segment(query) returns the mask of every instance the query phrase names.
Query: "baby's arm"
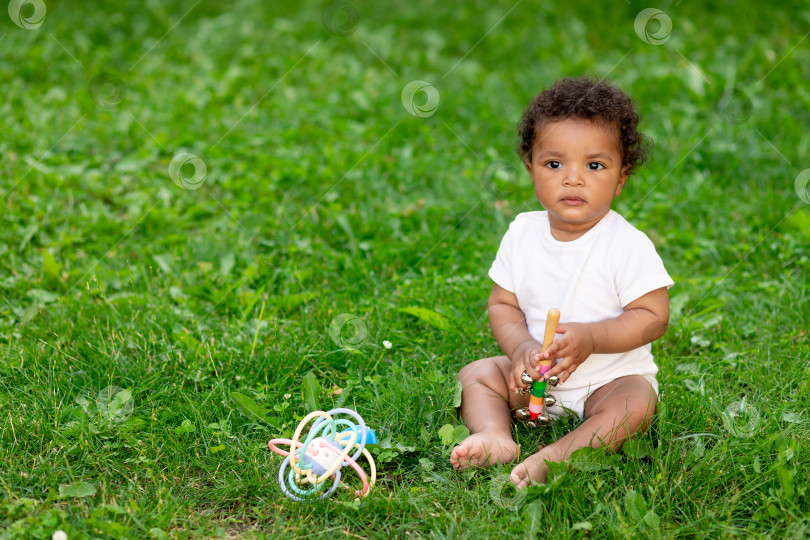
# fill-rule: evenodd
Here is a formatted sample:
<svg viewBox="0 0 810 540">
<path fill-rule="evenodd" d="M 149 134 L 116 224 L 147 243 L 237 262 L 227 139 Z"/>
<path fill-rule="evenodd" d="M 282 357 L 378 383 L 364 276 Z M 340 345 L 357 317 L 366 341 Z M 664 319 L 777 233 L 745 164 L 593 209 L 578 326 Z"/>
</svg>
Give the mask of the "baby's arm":
<svg viewBox="0 0 810 540">
<path fill-rule="evenodd" d="M 667 287 L 662 287 L 646 294 L 625 306 L 622 314 L 613 319 L 591 323 L 573 323 L 559 324 L 557 332 L 563 335 L 552 344 L 546 352 L 540 355 L 541 359 L 549 359 L 561 358 L 560 362 L 545 374 L 546 378 L 558 374 L 561 384 L 593 353 L 609 354 L 629 351 L 656 340 L 666 332 L 669 320 L 669 301 Z"/>
<path fill-rule="evenodd" d="M 519 381 L 521 373 L 525 370 L 536 380 L 540 378 L 540 373 L 533 368 L 539 359 L 539 354 L 542 350 L 542 344 L 538 343 L 528 331 L 525 315 L 520 308 L 516 295 L 494 283 L 488 304 L 488 308 L 491 331 L 504 354 L 512 361 L 511 375 L 507 383 L 510 392 L 515 392 L 526 385 Z"/>
</svg>

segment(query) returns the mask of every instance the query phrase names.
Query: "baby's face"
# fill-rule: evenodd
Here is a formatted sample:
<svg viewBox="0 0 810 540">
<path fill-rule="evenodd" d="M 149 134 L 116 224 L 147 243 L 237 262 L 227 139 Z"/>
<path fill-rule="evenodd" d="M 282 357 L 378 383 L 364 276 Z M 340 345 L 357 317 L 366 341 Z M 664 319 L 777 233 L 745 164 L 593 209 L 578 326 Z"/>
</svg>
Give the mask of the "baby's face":
<svg viewBox="0 0 810 540">
<path fill-rule="evenodd" d="M 531 159 L 524 161 L 532 179 L 538 200 L 548 212 L 553 236 L 559 241 L 568 241 L 576 239 L 593 227 L 610 209 L 614 197 L 620 194 L 627 176 L 624 172 L 616 133 L 600 125 L 589 121 L 567 119 L 559 122 L 548 122 L 536 136 Z"/>
</svg>

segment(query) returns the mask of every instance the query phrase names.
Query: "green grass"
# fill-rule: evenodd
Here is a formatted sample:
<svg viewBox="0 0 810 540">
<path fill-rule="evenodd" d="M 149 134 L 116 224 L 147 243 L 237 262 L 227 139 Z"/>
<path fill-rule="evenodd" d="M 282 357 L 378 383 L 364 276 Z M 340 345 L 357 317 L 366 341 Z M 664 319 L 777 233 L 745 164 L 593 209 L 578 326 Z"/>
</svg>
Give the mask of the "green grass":
<svg viewBox="0 0 810 540">
<path fill-rule="evenodd" d="M 357 26 L 348 36 L 327 31 L 322 3 L 210 2 L 47 2 L 47 16 L 39 29 L 21 29 L 4 16 L 0 26 L 0 128 L 0 455 L 0 538 L 48 538 L 60 528 L 72 538 L 134 537 L 533 537 L 805 537 L 810 525 L 805 471 L 808 467 L 810 208 L 793 187 L 799 172 L 810 167 L 809 12 L 805 3 L 662 2 L 674 28 L 665 44 L 648 45 L 634 33 L 633 20 L 647 4 L 568 2 L 420 2 L 397 6 L 358 1 L 338 13 L 338 24 Z M 537 91 L 564 75 L 608 76 L 638 100 L 644 130 L 656 141 L 654 160 L 634 175 L 614 207 L 652 238 L 674 279 L 672 326 L 654 347 L 663 394 L 654 429 L 618 456 L 584 455 L 579 472 L 558 473 L 547 488 L 533 487 L 524 501 L 506 502 L 489 494 L 507 469 L 453 472 L 438 430 L 453 421 L 454 374 L 467 362 L 499 352 L 487 324 L 488 269 L 506 226 L 519 211 L 539 208 L 513 150 L 520 110 Z M 302 378 L 311 371 L 318 376 L 322 408 L 343 399 L 383 436 L 396 436 L 390 449 L 378 451 L 379 481 L 371 496 L 356 504 L 347 493 L 306 506 L 285 499 L 274 481 L 280 461 L 265 445 L 272 436 L 288 436 L 307 411 Z M 413 79 L 430 82 L 441 96 L 436 113 L 421 119 L 406 112 L 399 94 Z M 202 158 L 208 173 L 197 190 L 181 189 L 168 175 L 170 160 L 184 150 Z M 329 336 L 330 323 L 342 312 L 358 316 L 361 334 L 345 331 L 357 350 L 347 350 Z M 96 401 L 111 385 L 132 394 L 112 422 L 99 415 Z M 266 422 L 239 413 L 230 393 L 243 393 L 271 412 Z M 485 177 L 497 161 L 514 167 L 516 184 L 499 191 Z M 515 428 L 525 449 L 575 427 L 569 422 L 539 434 Z M 399 310 L 421 307 L 441 315 L 423 319 Z"/>
</svg>

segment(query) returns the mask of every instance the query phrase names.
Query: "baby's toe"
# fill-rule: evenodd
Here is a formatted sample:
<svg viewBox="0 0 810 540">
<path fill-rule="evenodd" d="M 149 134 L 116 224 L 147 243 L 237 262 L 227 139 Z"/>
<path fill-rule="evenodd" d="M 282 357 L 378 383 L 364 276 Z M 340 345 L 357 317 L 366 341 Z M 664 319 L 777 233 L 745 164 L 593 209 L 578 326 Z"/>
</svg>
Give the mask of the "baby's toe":
<svg viewBox="0 0 810 540">
<path fill-rule="evenodd" d="M 510 475 L 511 480 L 518 490 L 523 489 L 531 484 L 531 479 L 528 473 L 528 471 L 525 465 L 521 464 L 514 468 Z"/>
<path fill-rule="evenodd" d="M 454 448 L 451 453 L 451 457 L 459 458 L 460 457 L 466 457 L 469 453 L 470 449 L 469 448 L 470 444 L 465 440 Z"/>
<path fill-rule="evenodd" d="M 548 466 L 545 462 L 546 458 L 556 462 L 555 457 L 551 455 L 547 450 L 543 450 L 530 456 L 512 470 L 510 477 L 518 489 L 522 489 L 536 483 L 545 483 L 549 470 Z"/>
<path fill-rule="evenodd" d="M 468 458 L 470 452 L 469 443 L 466 441 L 461 441 L 463 442 L 452 449 L 450 456 L 450 461 L 454 468 L 459 469 L 463 469 L 469 467 L 469 463 L 462 463 L 460 460 Z"/>
</svg>

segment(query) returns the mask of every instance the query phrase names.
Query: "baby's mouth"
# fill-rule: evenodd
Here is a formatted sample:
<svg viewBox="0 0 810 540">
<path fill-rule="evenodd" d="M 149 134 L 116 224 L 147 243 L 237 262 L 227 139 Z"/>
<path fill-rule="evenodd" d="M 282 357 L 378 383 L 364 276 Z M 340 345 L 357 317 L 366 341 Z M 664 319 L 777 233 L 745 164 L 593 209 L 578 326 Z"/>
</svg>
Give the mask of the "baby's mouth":
<svg viewBox="0 0 810 540">
<path fill-rule="evenodd" d="M 573 205 L 578 205 L 583 204 L 586 202 L 582 198 L 574 196 L 563 197 L 562 201 L 564 204 Z"/>
</svg>

